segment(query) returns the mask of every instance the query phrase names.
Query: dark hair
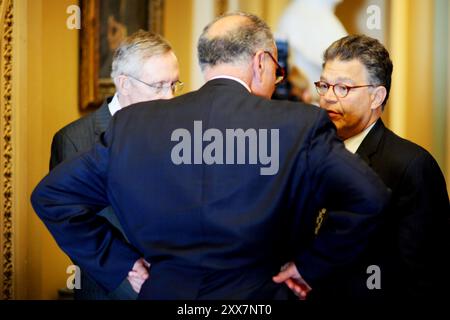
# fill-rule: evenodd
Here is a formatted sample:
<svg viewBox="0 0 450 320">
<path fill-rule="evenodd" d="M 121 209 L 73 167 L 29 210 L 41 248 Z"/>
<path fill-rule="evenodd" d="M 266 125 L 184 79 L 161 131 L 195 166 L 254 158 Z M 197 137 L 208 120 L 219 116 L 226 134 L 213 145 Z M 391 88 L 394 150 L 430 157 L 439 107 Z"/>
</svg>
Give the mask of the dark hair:
<svg viewBox="0 0 450 320">
<path fill-rule="evenodd" d="M 247 61 L 254 55 L 257 50 L 267 50 L 272 52 L 274 49 L 274 39 L 269 27 L 264 21 L 255 15 L 241 12 L 231 12 L 217 18 L 205 27 L 199 39 L 197 48 L 199 62 L 203 71 L 206 66 L 213 66 L 223 63 L 238 63 Z M 222 35 L 212 37 L 209 33 L 211 26 L 219 20 L 230 16 L 239 16 L 247 18 L 248 22 L 242 23 L 230 28 L 230 30 Z"/>
<path fill-rule="evenodd" d="M 349 35 L 338 40 L 331 44 L 326 50 L 323 57 L 323 68 L 327 62 L 336 59 L 347 61 L 357 59 L 366 67 L 369 75 L 371 84 L 385 86 L 387 93 L 382 105 L 383 109 L 388 99 L 391 85 L 391 77 L 393 69 L 393 65 L 388 52 L 386 49 L 378 40 L 365 35 Z"/>
</svg>

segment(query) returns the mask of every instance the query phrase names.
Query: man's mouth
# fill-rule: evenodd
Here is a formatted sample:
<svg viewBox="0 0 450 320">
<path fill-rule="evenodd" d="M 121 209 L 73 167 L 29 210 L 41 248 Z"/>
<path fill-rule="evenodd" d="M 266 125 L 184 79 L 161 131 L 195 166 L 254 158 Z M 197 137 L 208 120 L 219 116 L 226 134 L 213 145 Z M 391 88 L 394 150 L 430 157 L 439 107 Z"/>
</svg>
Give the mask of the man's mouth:
<svg viewBox="0 0 450 320">
<path fill-rule="evenodd" d="M 330 118 L 333 119 L 340 118 L 341 116 L 342 115 L 338 112 L 331 110 L 327 110 L 327 112 Z"/>
</svg>

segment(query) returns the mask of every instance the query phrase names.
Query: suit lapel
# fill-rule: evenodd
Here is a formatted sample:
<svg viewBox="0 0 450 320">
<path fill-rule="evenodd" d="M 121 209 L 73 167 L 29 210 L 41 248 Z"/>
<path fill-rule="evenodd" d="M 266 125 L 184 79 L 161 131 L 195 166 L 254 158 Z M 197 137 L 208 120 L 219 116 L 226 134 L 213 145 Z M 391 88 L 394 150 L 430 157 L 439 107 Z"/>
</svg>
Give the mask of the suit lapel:
<svg viewBox="0 0 450 320">
<path fill-rule="evenodd" d="M 370 167 L 371 165 L 371 158 L 373 154 L 375 154 L 378 149 L 380 143 L 384 133 L 385 127 L 381 119 L 380 118 L 364 139 L 359 147 L 356 152 Z"/>
<path fill-rule="evenodd" d="M 108 103 L 109 103 L 111 99 L 109 98 L 105 100 L 105 101 L 99 109 L 95 112 L 94 117 L 94 128 L 95 136 L 97 137 L 106 130 L 112 117 L 112 116 L 109 110 Z"/>
</svg>

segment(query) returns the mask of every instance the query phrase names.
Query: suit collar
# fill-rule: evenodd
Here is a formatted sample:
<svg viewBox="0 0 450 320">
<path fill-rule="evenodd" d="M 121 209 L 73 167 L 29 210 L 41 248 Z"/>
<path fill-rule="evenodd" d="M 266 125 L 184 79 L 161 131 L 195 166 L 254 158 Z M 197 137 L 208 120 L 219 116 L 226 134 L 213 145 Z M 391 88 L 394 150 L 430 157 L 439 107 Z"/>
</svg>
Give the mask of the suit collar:
<svg viewBox="0 0 450 320">
<path fill-rule="evenodd" d="M 251 93 L 251 89 L 250 89 L 249 85 L 242 80 L 238 78 L 231 76 L 225 75 L 222 75 L 211 78 L 210 80 L 218 79 L 222 78 L 223 79 L 229 79 L 235 81 L 239 83 L 247 89 L 247 91 Z"/>
<path fill-rule="evenodd" d="M 106 130 L 112 117 L 108 107 L 108 103 L 112 100 L 112 97 L 108 97 L 104 102 L 98 110 L 94 112 L 95 126 L 95 136 L 99 135 Z"/>
<path fill-rule="evenodd" d="M 205 83 L 201 89 L 205 88 L 216 87 L 226 87 L 235 90 L 240 91 L 240 94 L 251 94 L 242 84 L 234 80 L 225 78 L 216 78 Z"/>
<path fill-rule="evenodd" d="M 365 162 L 370 164 L 370 159 L 373 154 L 377 151 L 382 138 L 386 128 L 385 127 L 383 122 L 380 117 L 375 124 L 371 131 L 367 135 L 357 150 L 356 153 L 361 156 Z"/>
</svg>

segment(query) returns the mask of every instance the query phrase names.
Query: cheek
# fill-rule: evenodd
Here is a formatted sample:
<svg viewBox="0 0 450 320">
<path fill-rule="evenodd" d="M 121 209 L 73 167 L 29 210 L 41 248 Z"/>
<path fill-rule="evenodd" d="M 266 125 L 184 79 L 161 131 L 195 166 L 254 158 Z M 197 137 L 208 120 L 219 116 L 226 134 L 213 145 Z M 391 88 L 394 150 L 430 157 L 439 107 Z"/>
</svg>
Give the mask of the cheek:
<svg viewBox="0 0 450 320">
<path fill-rule="evenodd" d="M 343 120 L 345 122 L 345 126 L 350 127 L 348 126 L 353 126 L 358 125 L 359 122 L 363 121 L 367 114 L 366 110 L 360 107 L 362 104 L 353 103 L 350 105 L 344 105 L 342 106 L 344 115 Z"/>
<path fill-rule="evenodd" d="M 270 99 L 275 91 L 276 87 L 274 84 L 271 84 L 268 89 L 268 93 L 269 99 Z"/>
<path fill-rule="evenodd" d="M 326 102 L 326 98 L 325 100 L 324 96 L 320 96 L 319 94 L 319 105 L 322 109 L 326 109 L 327 104 Z"/>
<path fill-rule="evenodd" d="M 140 90 L 135 93 L 135 98 L 136 102 L 135 103 L 152 100 L 154 100 L 156 95 L 148 90 Z"/>
</svg>

